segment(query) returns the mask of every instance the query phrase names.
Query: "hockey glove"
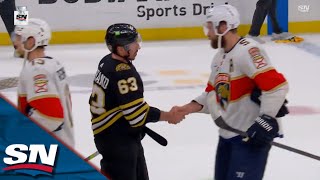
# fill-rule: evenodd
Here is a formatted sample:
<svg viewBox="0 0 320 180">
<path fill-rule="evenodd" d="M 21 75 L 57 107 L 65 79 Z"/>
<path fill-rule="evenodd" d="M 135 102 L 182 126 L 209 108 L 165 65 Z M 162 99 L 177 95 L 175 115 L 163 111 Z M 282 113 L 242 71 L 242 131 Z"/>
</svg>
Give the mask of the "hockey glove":
<svg viewBox="0 0 320 180">
<path fill-rule="evenodd" d="M 256 118 L 254 123 L 247 131 L 248 136 L 249 138 L 248 142 L 257 145 L 264 145 L 270 143 L 277 135 L 279 130 L 279 126 L 277 120 L 274 118 L 265 114 L 262 115 Z"/>
</svg>

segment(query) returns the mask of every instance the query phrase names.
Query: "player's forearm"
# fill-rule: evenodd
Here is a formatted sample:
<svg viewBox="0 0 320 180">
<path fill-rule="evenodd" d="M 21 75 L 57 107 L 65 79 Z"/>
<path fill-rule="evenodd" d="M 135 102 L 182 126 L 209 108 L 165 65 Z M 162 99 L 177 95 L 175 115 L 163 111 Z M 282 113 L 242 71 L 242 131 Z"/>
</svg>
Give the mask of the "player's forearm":
<svg viewBox="0 0 320 180">
<path fill-rule="evenodd" d="M 208 93 L 209 92 L 204 92 L 200 95 L 193 99 L 192 102 L 196 103 L 191 105 L 193 106 L 192 111 L 192 112 L 203 113 L 209 114 L 209 110 L 207 106 L 208 106 L 208 98 L 216 96 L 215 95 L 215 94 L 213 90 Z M 211 94 L 211 96 L 207 96 L 210 94 Z"/>
<path fill-rule="evenodd" d="M 170 112 L 162 111 L 161 111 L 159 120 L 162 121 L 169 121 L 167 120 L 171 118 L 171 116 Z"/>
<path fill-rule="evenodd" d="M 186 114 L 195 113 L 201 111 L 203 107 L 204 106 L 195 101 L 191 101 L 191 102 L 181 107 L 188 113 Z"/>
<path fill-rule="evenodd" d="M 277 114 L 283 103 L 288 92 L 288 84 L 285 84 L 285 85 L 271 92 L 263 92 L 261 98 L 261 103 L 260 114 L 266 114 L 272 117 L 276 117 Z"/>
</svg>

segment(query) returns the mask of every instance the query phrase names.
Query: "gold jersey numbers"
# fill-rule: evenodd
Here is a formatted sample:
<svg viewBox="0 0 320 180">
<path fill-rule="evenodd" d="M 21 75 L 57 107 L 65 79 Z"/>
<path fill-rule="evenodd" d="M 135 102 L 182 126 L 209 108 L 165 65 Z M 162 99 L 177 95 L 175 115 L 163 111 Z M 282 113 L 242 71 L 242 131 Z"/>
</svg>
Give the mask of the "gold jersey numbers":
<svg viewBox="0 0 320 180">
<path fill-rule="evenodd" d="M 90 109 L 91 113 L 99 115 L 104 113 L 106 112 L 105 105 L 105 93 L 101 87 L 96 84 L 94 84 L 92 90 L 91 98 L 90 103 Z"/>
<path fill-rule="evenodd" d="M 137 91 L 138 89 L 138 87 L 137 82 L 135 77 L 129 77 L 126 81 L 126 79 L 119 80 L 117 84 L 118 84 L 119 91 L 121 94 L 125 94 L 129 92 L 130 91 Z"/>
</svg>

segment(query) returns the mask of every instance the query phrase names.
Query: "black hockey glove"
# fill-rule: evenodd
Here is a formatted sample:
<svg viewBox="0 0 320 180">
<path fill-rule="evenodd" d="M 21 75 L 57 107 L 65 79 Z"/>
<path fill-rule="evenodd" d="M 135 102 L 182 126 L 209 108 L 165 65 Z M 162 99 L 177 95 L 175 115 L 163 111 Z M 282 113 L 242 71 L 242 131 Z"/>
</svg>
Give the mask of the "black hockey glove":
<svg viewBox="0 0 320 180">
<path fill-rule="evenodd" d="M 251 100 L 260 106 L 261 102 L 259 98 L 261 95 L 261 90 L 256 87 L 252 92 L 250 98 L 251 96 Z M 276 116 L 277 117 L 283 117 L 288 114 L 289 114 L 289 111 L 286 105 L 287 105 L 288 101 L 286 99 L 283 104 L 279 110 Z"/>
<path fill-rule="evenodd" d="M 248 143 L 251 143 L 257 145 L 264 145 L 269 143 L 278 135 L 279 127 L 279 126 L 276 119 L 272 117 L 265 114 L 260 116 L 255 119 L 255 123 L 247 130 L 247 133 L 249 138 Z"/>
</svg>

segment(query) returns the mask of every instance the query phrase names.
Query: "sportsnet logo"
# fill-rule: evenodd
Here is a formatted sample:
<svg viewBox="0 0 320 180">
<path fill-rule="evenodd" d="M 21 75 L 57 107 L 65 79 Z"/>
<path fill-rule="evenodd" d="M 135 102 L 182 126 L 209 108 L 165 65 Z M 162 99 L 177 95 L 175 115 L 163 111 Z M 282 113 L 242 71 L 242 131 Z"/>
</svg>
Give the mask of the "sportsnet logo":
<svg viewBox="0 0 320 180">
<path fill-rule="evenodd" d="M 310 8 L 310 5 L 299 5 L 298 7 L 298 11 L 305 13 L 309 12 Z"/>
<path fill-rule="evenodd" d="M 28 23 L 28 12 L 26 7 L 24 6 L 18 6 L 17 9 L 19 11 L 14 11 L 14 25 L 27 25 Z"/>
<path fill-rule="evenodd" d="M 5 153 L 10 157 L 4 157 L 3 162 L 9 166 L 2 169 L 4 171 L 14 171 L 23 170 L 25 174 L 32 175 L 37 174 L 41 174 L 52 175 L 54 167 L 58 146 L 57 144 L 51 144 L 48 152 L 47 153 L 45 145 L 41 144 L 32 144 L 28 147 L 27 145 L 21 144 L 13 144 L 6 147 Z M 38 161 L 38 157 L 40 158 L 40 162 Z"/>
</svg>

